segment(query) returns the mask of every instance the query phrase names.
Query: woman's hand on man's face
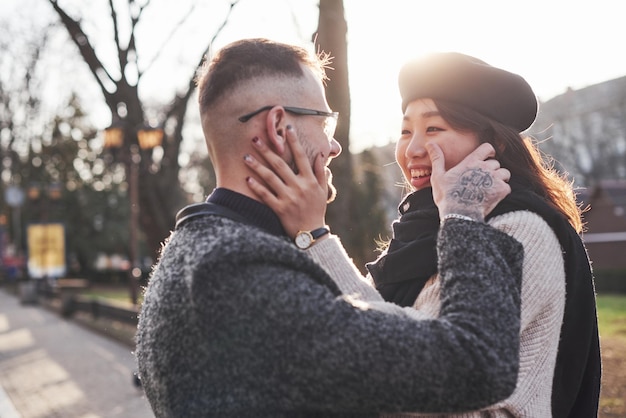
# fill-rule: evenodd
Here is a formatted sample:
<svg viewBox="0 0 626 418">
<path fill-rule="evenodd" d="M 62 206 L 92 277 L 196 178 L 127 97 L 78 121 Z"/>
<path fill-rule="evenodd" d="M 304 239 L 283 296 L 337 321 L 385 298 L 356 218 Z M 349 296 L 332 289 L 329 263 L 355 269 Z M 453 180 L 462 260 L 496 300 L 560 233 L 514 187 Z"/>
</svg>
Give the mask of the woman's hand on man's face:
<svg viewBox="0 0 626 418">
<path fill-rule="evenodd" d="M 252 139 L 253 145 L 265 162 L 265 166 L 251 155 L 244 156 L 244 160 L 256 177 L 251 176 L 246 179 L 248 186 L 261 201 L 272 209 L 280 219 L 283 226 L 288 235 L 293 238 L 301 230 L 309 231 L 324 226 L 328 194 L 328 177 L 330 173 L 324 165 L 326 158 L 322 155 L 318 155 L 315 159 L 313 168 L 302 146 L 299 142 L 293 129 L 288 126 L 286 130 L 285 138 L 287 146 L 291 149 L 297 174 L 281 157 L 274 152 L 259 138 Z"/>
</svg>

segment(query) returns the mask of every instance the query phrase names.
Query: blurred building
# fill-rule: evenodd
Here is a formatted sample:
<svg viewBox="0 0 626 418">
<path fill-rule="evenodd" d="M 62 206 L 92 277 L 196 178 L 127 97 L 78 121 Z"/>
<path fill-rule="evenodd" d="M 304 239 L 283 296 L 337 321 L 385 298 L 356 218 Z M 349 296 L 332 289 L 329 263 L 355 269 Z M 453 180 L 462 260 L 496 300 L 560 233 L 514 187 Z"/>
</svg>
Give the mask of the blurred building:
<svg viewBox="0 0 626 418">
<path fill-rule="evenodd" d="M 540 148 L 555 159 L 556 167 L 569 174 L 577 186 L 592 187 L 603 180 L 626 179 L 626 76 L 593 85 L 577 90 L 570 89 L 564 93 L 540 104 L 538 117 L 528 133 L 538 140 Z"/>
<path fill-rule="evenodd" d="M 626 180 L 606 180 L 580 194 L 578 199 L 583 202 L 583 207 L 589 206 L 589 210 L 584 213 L 586 228 L 583 238 L 592 262 L 593 268 L 601 289 L 604 285 L 603 280 L 613 282 L 609 287 L 614 288 L 618 287 L 626 292 Z M 611 277 L 605 279 L 606 275 Z"/>
</svg>

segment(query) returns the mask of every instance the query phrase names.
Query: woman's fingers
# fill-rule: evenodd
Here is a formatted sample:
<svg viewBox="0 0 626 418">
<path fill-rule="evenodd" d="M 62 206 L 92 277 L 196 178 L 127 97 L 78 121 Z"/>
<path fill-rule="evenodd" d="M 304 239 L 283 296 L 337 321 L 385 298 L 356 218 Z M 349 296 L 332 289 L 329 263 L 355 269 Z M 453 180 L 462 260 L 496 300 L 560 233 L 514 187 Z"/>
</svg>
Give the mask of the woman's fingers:
<svg viewBox="0 0 626 418">
<path fill-rule="evenodd" d="M 470 154 L 470 158 L 479 160 L 484 161 L 491 158 L 494 158 L 496 154 L 495 149 L 491 144 L 487 143 L 482 143 Z"/>
<path fill-rule="evenodd" d="M 325 162 L 323 156 L 319 155 L 311 161 L 299 142 L 295 130 L 287 128 L 285 137 L 286 145 L 284 155 L 279 155 L 259 138 L 253 139 L 253 146 L 257 152 L 256 156 L 246 154 L 244 161 L 254 175 L 247 178 L 247 184 L 255 195 L 278 215 L 288 235 L 293 237 L 300 230 L 311 230 L 324 225 L 328 189 L 326 177 Z"/>
<path fill-rule="evenodd" d="M 312 171 L 311 162 L 308 157 L 296 135 L 291 125 L 287 125 L 285 138 L 288 145 L 291 151 L 297 173 L 304 175 L 312 175 Z"/>
<path fill-rule="evenodd" d="M 250 169 L 252 169 L 271 191 L 275 196 L 284 193 L 285 184 L 283 178 L 278 176 L 276 172 L 260 163 L 254 156 L 248 154 L 244 156 L 244 161 Z"/>
<path fill-rule="evenodd" d="M 268 147 L 266 143 L 262 139 L 255 137 L 252 141 L 254 147 L 268 165 L 268 170 L 255 170 L 262 176 L 263 180 L 270 180 L 271 185 L 281 186 L 276 180 L 280 180 L 281 183 L 291 183 L 295 177 L 295 173 L 293 171 L 281 157 Z M 280 190 L 273 190 L 278 193 Z M 259 165 L 263 166 L 260 162 Z"/>
<path fill-rule="evenodd" d="M 431 162 L 432 171 L 431 178 L 437 178 L 445 173 L 445 156 L 442 151 L 438 144 L 430 142 L 426 144 L 426 149 L 429 155 Z"/>
<path fill-rule="evenodd" d="M 291 152 L 292 157 L 298 174 L 296 177 L 301 182 L 302 192 L 307 194 L 316 191 L 321 195 L 326 196 L 328 185 L 327 174 L 325 168 L 326 160 L 323 154 L 316 155 L 311 162 L 311 156 L 306 153 L 302 144 L 298 139 L 295 132 L 289 124 L 286 129 L 286 140 Z"/>
<path fill-rule="evenodd" d="M 511 174 L 509 170 L 505 168 L 500 168 L 496 170 L 495 169 L 494 175 L 501 180 L 508 183 L 511 177 Z"/>
<path fill-rule="evenodd" d="M 318 184 L 322 189 L 326 190 L 328 182 L 327 181 L 325 167 L 326 162 L 324 154 L 321 154 L 315 157 L 314 161 L 311 161 L 309 155 L 307 155 L 301 143 L 298 139 L 292 127 L 289 124 L 286 129 L 286 137 L 287 143 L 292 153 L 298 174 L 303 178 L 307 180 L 315 178 Z"/>
<path fill-rule="evenodd" d="M 277 194 L 284 185 L 279 177 L 266 167 L 261 164 L 251 155 L 248 154 L 244 156 L 244 161 L 249 168 L 264 182 L 264 185 L 250 176 L 246 178 L 247 184 L 258 197 L 266 204 L 271 207 L 277 203 Z"/>
</svg>

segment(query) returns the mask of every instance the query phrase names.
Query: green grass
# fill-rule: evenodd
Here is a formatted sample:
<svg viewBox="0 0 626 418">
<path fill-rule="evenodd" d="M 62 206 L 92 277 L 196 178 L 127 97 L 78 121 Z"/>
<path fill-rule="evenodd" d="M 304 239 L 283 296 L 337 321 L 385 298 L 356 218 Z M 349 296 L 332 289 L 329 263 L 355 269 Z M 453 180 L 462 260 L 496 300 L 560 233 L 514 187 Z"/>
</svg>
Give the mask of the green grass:
<svg viewBox="0 0 626 418">
<path fill-rule="evenodd" d="M 622 295 L 618 294 L 598 294 L 597 301 L 598 316 L 600 335 L 604 337 L 620 337 L 626 339 L 626 294 Z M 119 287 L 104 288 L 94 287 L 81 292 L 81 294 L 90 297 L 109 299 L 125 302 L 130 302 L 129 288 Z M 141 289 L 138 289 L 138 298 L 141 305 L 142 295 Z"/>
<path fill-rule="evenodd" d="M 597 296 L 597 302 L 598 318 L 600 335 L 604 337 L 618 337 L 626 339 L 626 295 L 612 294 L 601 294 Z"/>
<path fill-rule="evenodd" d="M 123 302 L 131 302 L 130 289 L 123 287 L 93 287 L 82 291 L 81 290 L 81 295 L 91 298 L 106 299 Z M 138 303 L 141 304 L 143 296 L 142 288 L 137 288 Z"/>
<path fill-rule="evenodd" d="M 130 298 L 128 290 L 118 289 L 92 289 L 81 292 L 81 294 L 88 297 L 94 297 L 108 299 L 118 300 L 122 301 L 126 301 Z"/>
</svg>

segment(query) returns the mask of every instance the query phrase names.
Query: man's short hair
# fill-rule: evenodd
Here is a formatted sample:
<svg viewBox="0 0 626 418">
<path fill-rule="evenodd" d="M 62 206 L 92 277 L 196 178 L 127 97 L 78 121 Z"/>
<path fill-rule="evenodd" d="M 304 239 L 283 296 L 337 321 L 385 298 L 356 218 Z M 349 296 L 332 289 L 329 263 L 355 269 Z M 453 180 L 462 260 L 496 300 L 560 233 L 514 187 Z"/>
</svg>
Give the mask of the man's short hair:
<svg viewBox="0 0 626 418">
<path fill-rule="evenodd" d="M 219 50 L 211 60 L 206 60 L 197 81 L 199 89 L 199 103 L 202 114 L 223 96 L 242 82 L 258 77 L 269 76 L 279 76 L 302 77 L 303 73 L 301 65 L 308 67 L 323 80 L 327 79 L 325 70 L 330 62 L 330 57 L 325 53 L 313 54 L 301 47 L 258 38 L 240 40 L 232 43 Z"/>
</svg>

